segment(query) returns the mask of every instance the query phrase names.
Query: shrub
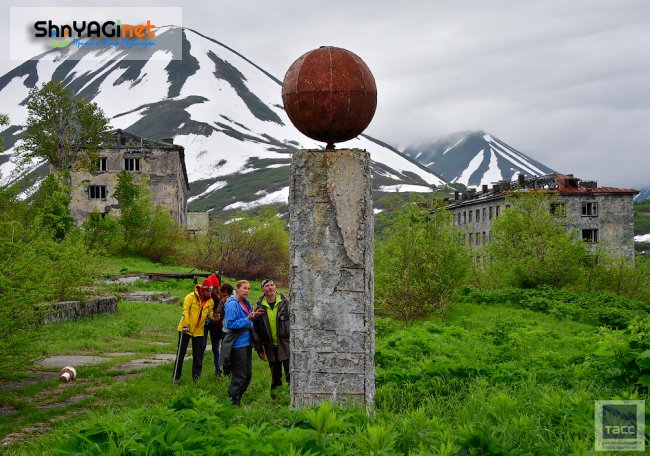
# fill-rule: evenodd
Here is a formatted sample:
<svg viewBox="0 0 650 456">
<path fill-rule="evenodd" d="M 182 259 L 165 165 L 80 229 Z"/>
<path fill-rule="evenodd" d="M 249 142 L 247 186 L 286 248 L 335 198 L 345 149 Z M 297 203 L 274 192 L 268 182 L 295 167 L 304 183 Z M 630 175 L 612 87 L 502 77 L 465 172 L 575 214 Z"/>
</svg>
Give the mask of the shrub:
<svg viewBox="0 0 650 456">
<path fill-rule="evenodd" d="M 181 239 L 181 233 L 178 227 L 172 219 L 168 211 L 163 206 L 154 204 L 149 193 L 146 180 L 135 181 L 132 174 L 123 170 L 118 176 L 118 182 L 115 192 L 115 196 L 120 205 L 120 211 L 119 222 L 122 227 L 126 251 L 140 255 L 157 262 L 175 259 L 178 253 L 177 248 Z"/>
<path fill-rule="evenodd" d="M 601 375 L 616 380 L 622 385 L 638 385 L 647 393 L 650 388 L 650 315 L 643 318 L 635 318 L 626 329 L 617 330 L 606 327 L 600 328 L 598 346 L 586 364 L 593 366 L 595 371 Z"/>
<path fill-rule="evenodd" d="M 536 289 L 526 289 L 508 288 L 488 290 L 479 290 L 471 288 L 465 288 L 461 294 L 461 300 L 466 302 L 491 305 L 510 305 L 556 316 L 557 318 L 570 320 L 597 325 L 605 325 L 615 328 L 626 328 L 637 316 L 650 314 L 650 304 L 603 291 L 583 292 L 564 289 L 555 289 L 551 287 L 540 287 Z"/>
<path fill-rule="evenodd" d="M 470 265 L 469 253 L 452 223 L 450 214 L 446 211 L 440 210 L 430 215 L 427 209 L 412 204 L 404 206 L 397 214 L 393 225 L 388 229 L 385 241 L 377 240 L 375 247 L 375 278 L 376 310 L 381 315 L 387 315 L 399 318 L 409 324 L 416 318 L 421 318 L 447 306 L 451 303 L 467 275 Z"/>
<path fill-rule="evenodd" d="M 581 276 L 586 252 L 583 242 L 577 238 L 575 233 L 568 233 L 563 225 L 550 214 L 549 207 L 552 198 L 543 194 L 519 194 L 510 199 L 512 206 L 494 221 L 491 242 L 486 246 L 489 259 L 487 270 L 492 283 L 498 286 L 508 286 L 526 288 L 534 288 L 544 284 L 558 288 L 575 284 Z"/>
<path fill-rule="evenodd" d="M 284 220 L 278 217 L 277 209 L 268 206 L 255 215 L 243 212 L 234 214 L 232 219 L 224 222 L 215 220 L 211 225 L 207 235 L 197 237 L 197 241 L 187 246 L 187 256 L 183 262 L 205 270 L 222 270 L 227 276 L 250 279 L 264 277 L 271 277 L 282 282 L 288 280 L 289 246 L 289 237 Z"/>
<path fill-rule="evenodd" d="M 59 174 L 51 173 L 45 178 L 34 195 L 30 210 L 33 215 L 33 223 L 37 225 L 41 228 L 50 231 L 55 239 L 62 240 L 69 231 L 73 225 L 74 220 L 69 211 L 68 206 L 71 200 L 69 192 L 69 187 L 66 183 L 68 174 L 64 172 Z"/>
<path fill-rule="evenodd" d="M 84 233 L 84 239 L 87 247 L 99 253 L 119 253 L 123 249 L 125 244 L 120 223 L 118 219 L 110 216 L 103 216 L 96 210 L 89 213 L 87 218 L 82 226 Z"/>
</svg>

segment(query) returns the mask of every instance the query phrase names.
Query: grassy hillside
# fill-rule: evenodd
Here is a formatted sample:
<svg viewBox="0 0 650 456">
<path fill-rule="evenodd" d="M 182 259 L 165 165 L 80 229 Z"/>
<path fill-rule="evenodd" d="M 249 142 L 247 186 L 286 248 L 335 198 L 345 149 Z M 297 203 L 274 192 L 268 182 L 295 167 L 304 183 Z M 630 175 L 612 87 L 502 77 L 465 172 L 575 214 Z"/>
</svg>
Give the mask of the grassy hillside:
<svg viewBox="0 0 650 456">
<path fill-rule="evenodd" d="M 376 319 L 376 407 L 368 418 L 361 409 L 341 410 L 327 408 L 291 411 L 287 385 L 274 402 L 269 395 L 270 377 L 267 364 L 255 359 L 253 380 L 240 408 L 233 408 L 227 402 L 227 383 L 212 376 L 210 352 L 205 354 L 203 378 L 195 385 L 189 379 L 191 360 L 187 358 L 182 385 L 171 385 L 171 363 L 149 369 L 141 376 L 119 377 L 129 372 L 115 367 L 133 359 L 174 352 L 180 306 L 145 303 L 120 303 L 119 313 L 44 326 L 45 340 L 37 349 L 44 356 L 71 353 L 106 356 L 109 360 L 97 366 L 79 368 L 79 379 L 69 387 L 58 387 L 55 379 L 21 389 L 1 391 L 0 402 L 17 410 L 0 418 L 0 435 L 31 427 L 47 426 L 52 432 L 8 448 L 8 454 L 169 454 L 173 453 L 202 454 L 214 450 L 214 454 L 500 454 L 586 454 L 593 449 L 594 421 L 594 399 L 647 398 L 647 391 L 619 372 L 626 369 L 620 358 L 630 354 L 622 332 L 598 327 L 591 320 L 619 304 L 564 292 L 555 296 L 550 290 L 516 299 L 517 290 L 500 293 L 467 293 L 439 319 L 420 322 L 408 327 L 387 318 Z M 180 297 L 193 288 L 190 280 L 171 280 L 137 285 L 138 289 L 165 289 Z M 631 303 L 633 313 L 618 312 L 615 316 L 629 320 L 646 315 L 645 306 Z M 48 404 L 78 395 L 86 395 L 80 402 L 61 408 L 42 408 Z M 608 356 L 608 344 L 618 347 L 618 357 Z M 259 283 L 252 283 L 252 296 L 259 296 Z M 638 340 L 647 345 L 647 335 Z"/>
<path fill-rule="evenodd" d="M 634 203 L 634 229 L 635 235 L 638 235 L 650 233 L 650 200 L 648 200 L 638 203 Z"/>
</svg>

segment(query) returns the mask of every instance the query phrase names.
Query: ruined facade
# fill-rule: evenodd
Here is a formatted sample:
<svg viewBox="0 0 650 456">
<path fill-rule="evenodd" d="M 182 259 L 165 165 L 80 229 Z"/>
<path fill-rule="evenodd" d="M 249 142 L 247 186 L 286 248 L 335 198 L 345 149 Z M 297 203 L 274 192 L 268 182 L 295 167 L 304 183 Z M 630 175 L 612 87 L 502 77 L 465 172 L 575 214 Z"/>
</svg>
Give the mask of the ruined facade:
<svg viewBox="0 0 650 456">
<path fill-rule="evenodd" d="M 83 223 L 89 212 L 96 210 L 103 214 L 119 211 L 119 204 L 113 195 L 117 185 L 118 174 L 123 170 L 134 173 L 140 178 L 146 178 L 153 202 L 159 204 L 168 209 L 174 221 L 181 227 L 185 227 L 187 223 L 187 199 L 189 186 L 184 159 L 184 148 L 173 144 L 172 140 L 151 141 L 119 129 L 111 132 L 113 139 L 109 147 L 105 147 L 100 151 L 97 171 L 74 170 L 71 176 L 72 198 L 69 208 L 77 224 Z"/>
<path fill-rule="evenodd" d="M 633 198 L 638 190 L 607 187 L 598 187 L 596 181 L 585 181 L 571 175 L 553 174 L 527 179 L 521 173 L 517 182 L 504 181 L 494 185 L 491 190 L 485 184 L 480 192 L 470 188 L 467 192 L 456 192 L 454 200 L 446 208 L 452 212 L 455 225 L 466 231 L 466 242 L 472 246 L 478 246 L 490 242 L 492 222 L 510 206 L 505 196 L 511 191 L 545 191 L 557 196 L 556 200 L 550 203 L 549 211 L 566 226 L 567 230 L 577 230 L 579 236 L 588 243 L 592 252 L 601 247 L 614 256 L 634 259 Z"/>
</svg>

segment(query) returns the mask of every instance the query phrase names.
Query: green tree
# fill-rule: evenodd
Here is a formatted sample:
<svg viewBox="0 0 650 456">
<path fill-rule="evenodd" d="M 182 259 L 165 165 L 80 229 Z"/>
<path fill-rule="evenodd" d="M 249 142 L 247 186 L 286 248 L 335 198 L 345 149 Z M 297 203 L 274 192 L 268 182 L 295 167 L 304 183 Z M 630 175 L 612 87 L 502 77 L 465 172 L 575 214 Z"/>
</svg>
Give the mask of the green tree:
<svg viewBox="0 0 650 456">
<path fill-rule="evenodd" d="M 116 189 L 114 195 L 120 206 L 120 213 L 119 222 L 122 227 L 124 242 L 128 251 L 139 254 L 155 261 L 170 259 L 176 255 L 177 247 L 181 237 L 180 229 L 173 220 L 168 210 L 161 205 L 154 204 L 147 186 L 146 178 L 136 182 L 132 173 L 122 170 L 118 176 Z"/>
<path fill-rule="evenodd" d="M 584 244 L 575 231 L 568 232 L 564 225 L 550 214 L 550 203 L 555 199 L 551 196 L 543 193 L 517 193 L 509 197 L 511 207 L 506 210 L 494 222 L 492 230 L 492 241 L 487 245 L 489 277 L 496 286 L 511 286 L 523 288 L 531 288 L 546 285 L 560 288 L 575 283 L 582 273 L 587 253 Z"/>
<path fill-rule="evenodd" d="M 28 117 L 22 143 L 16 148 L 20 155 L 22 164 L 34 159 L 45 159 L 57 171 L 70 169 L 75 166 L 91 169 L 96 160 L 100 146 L 107 138 L 109 127 L 109 121 L 98 105 L 81 98 L 74 98 L 68 89 L 59 81 L 50 81 L 39 88 L 35 86 L 30 92 L 28 104 Z"/>
<path fill-rule="evenodd" d="M 66 172 L 50 174 L 44 179 L 35 193 L 32 201 L 31 210 L 34 216 L 32 222 L 41 228 L 47 230 L 52 233 L 53 237 L 58 240 L 62 240 L 73 226 L 74 220 L 69 210 L 69 204 L 71 200 Z"/>
<path fill-rule="evenodd" d="M 33 347 L 43 332 L 34 326 L 47 314 L 47 309 L 42 306 L 43 301 L 57 301 L 79 297 L 82 293 L 81 286 L 92 283 L 94 273 L 92 260 L 81 242 L 80 236 L 72 230 L 60 242 L 54 239 L 58 222 L 52 224 L 51 229 L 43 229 L 50 214 L 43 212 L 59 207 L 60 195 L 52 195 L 53 202 L 48 201 L 48 192 L 44 189 L 51 188 L 47 182 L 31 206 L 18 198 L 19 186 L 0 187 L 0 353 L 0 378 L 6 378 L 23 371 L 39 353 Z M 48 220 L 55 221 L 56 217 Z"/>
<path fill-rule="evenodd" d="M 3 114 L 0 113 L 0 127 L 6 127 L 8 124 L 9 126 L 9 118 L 7 115 Z M 0 138 L 0 153 L 4 152 L 3 151 L 2 143 L 3 139 L 1 135 Z"/>
<path fill-rule="evenodd" d="M 428 209 L 410 203 L 396 212 L 393 224 L 385 230 L 385 240 L 376 240 L 375 253 L 375 279 L 376 307 L 379 313 L 400 318 L 408 325 L 415 319 L 424 317 L 450 304 L 467 276 L 470 266 L 470 254 L 457 229 L 453 226 L 451 214 L 442 208 L 430 214 Z"/>
</svg>

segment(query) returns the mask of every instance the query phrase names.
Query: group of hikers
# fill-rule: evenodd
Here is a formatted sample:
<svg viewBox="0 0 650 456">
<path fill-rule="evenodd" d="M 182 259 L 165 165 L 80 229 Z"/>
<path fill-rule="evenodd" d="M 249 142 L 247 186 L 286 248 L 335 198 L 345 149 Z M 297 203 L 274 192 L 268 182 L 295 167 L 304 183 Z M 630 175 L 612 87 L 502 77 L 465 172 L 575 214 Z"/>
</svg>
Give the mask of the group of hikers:
<svg viewBox="0 0 650 456">
<path fill-rule="evenodd" d="M 196 382 L 201 376 L 204 353 L 207 346 L 208 333 L 210 335 L 216 376 L 222 380 L 226 375 L 230 377 L 228 393 L 233 405 L 240 405 L 241 399 L 252 378 L 252 352 L 254 348 L 260 359 L 268 361 L 272 377 L 271 388 L 271 395 L 274 399 L 274 389 L 282 385 L 282 370 L 284 369 L 286 383 L 290 382 L 289 365 L 289 303 L 287 298 L 276 290 L 276 285 L 272 279 L 267 279 L 262 282 L 262 294 L 254 308 L 249 302 L 250 284 L 245 280 L 236 281 L 235 289 L 228 283 L 221 284 L 220 276 L 213 273 L 184 298 L 182 317 L 178 326 L 178 345 L 173 374 L 173 383 L 179 383 L 181 377 L 184 357 L 191 340 L 192 348 L 192 377 Z"/>
</svg>

